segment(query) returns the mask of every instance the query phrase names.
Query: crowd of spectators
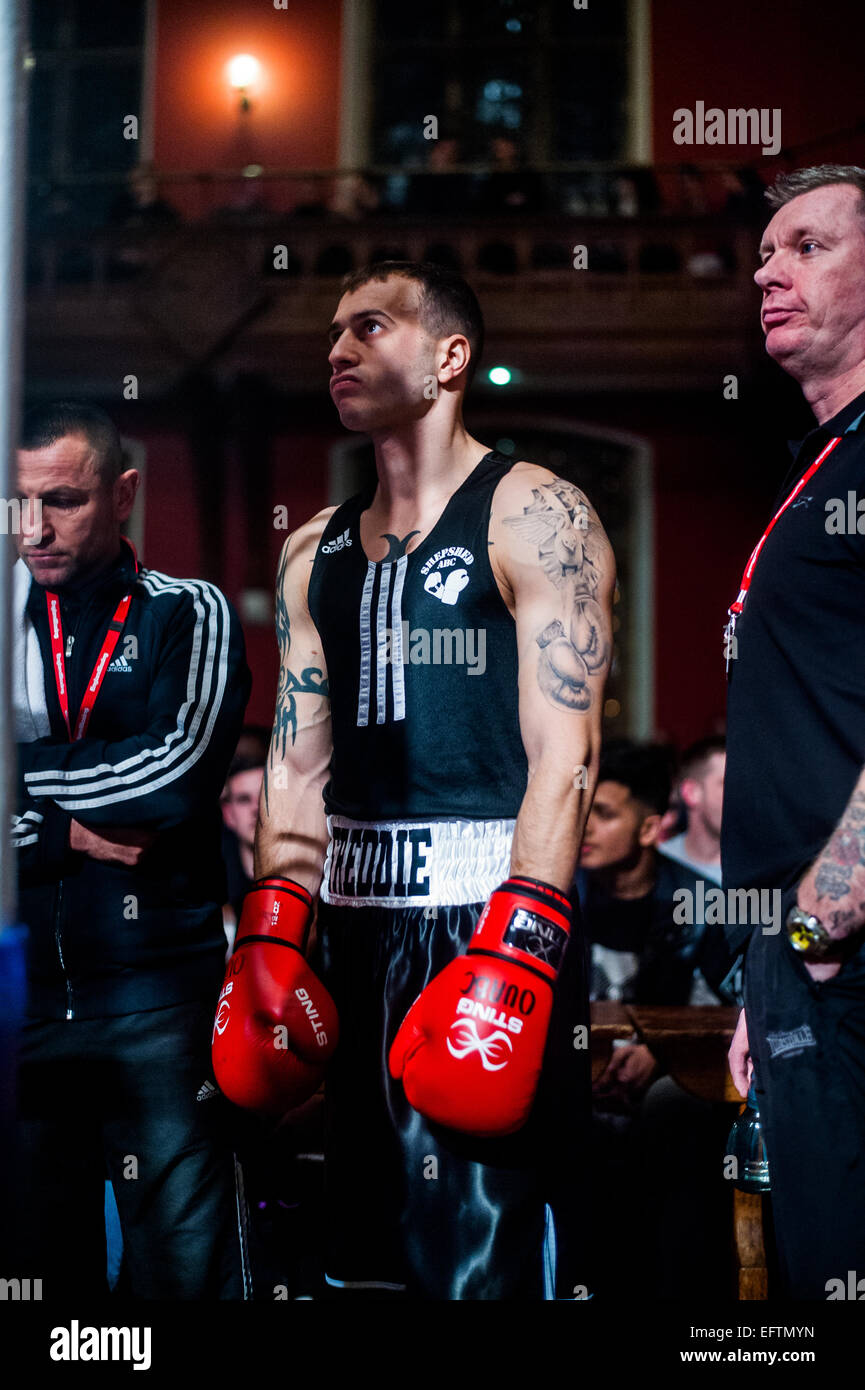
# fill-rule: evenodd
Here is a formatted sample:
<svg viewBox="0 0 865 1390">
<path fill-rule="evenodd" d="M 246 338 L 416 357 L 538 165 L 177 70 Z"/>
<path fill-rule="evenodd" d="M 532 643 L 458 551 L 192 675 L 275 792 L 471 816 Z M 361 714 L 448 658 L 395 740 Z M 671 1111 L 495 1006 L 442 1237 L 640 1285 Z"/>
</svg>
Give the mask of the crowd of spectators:
<svg viewBox="0 0 865 1390">
<path fill-rule="evenodd" d="M 670 169 L 621 165 L 569 170 L 534 167 L 526 161 L 512 133 L 493 135 L 485 161 L 466 163 L 458 136 L 449 133 L 430 141 L 425 163 L 397 169 L 294 175 L 251 165 L 238 174 L 203 174 L 194 178 L 196 216 L 184 218 L 178 205 L 188 203 L 189 187 L 145 162 L 134 167 L 108 196 L 95 197 L 92 188 L 40 183 L 31 187 L 28 220 L 31 237 L 81 233 L 99 228 L 163 232 L 190 220 L 234 225 L 289 217 L 351 225 L 368 216 L 434 217 L 440 215 L 493 219 L 558 215 L 594 219 L 619 219 L 710 216 L 751 223 L 763 216 L 763 183 L 758 171 L 749 167 L 701 168 L 686 164 Z"/>
<path fill-rule="evenodd" d="M 29 284 L 86 283 L 97 275 L 112 282 L 132 281 L 160 266 L 178 237 L 208 229 L 260 231 L 286 246 L 278 267 L 269 249 L 262 263 L 262 273 L 288 278 L 310 271 L 317 276 L 340 276 L 354 269 L 353 235 L 365 221 L 375 225 L 384 239 L 366 259 L 405 259 L 399 229 L 422 221 L 432 232 L 423 257 L 462 271 L 504 276 L 516 274 L 520 262 L 512 232 L 518 222 L 535 219 L 538 224 L 531 251 L 532 270 L 560 271 L 572 269 L 572 237 L 549 235 L 550 219 L 585 219 L 592 223 L 588 261 L 595 273 L 623 275 L 632 263 L 643 274 L 685 274 L 696 279 L 720 278 L 736 270 L 735 228 L 757 225 L 762 214 L 763 182 L 751 168 L 702 170 L 686 164 L 672 170 L 626 167 L 551 172 L 526 166 L 514 137 L 500 134 L 491 140 L 488 161 L 480 165 L 462 164 L 459 140 L 449 134 L 430 142 L 426 166 L 389 172 L 359 171 L 315 175 L 270 174 L 258 165 L 231 176 L 200 176 L 191 189 L 159 175 L 150 163 L 136 166 L 99 216 L 88 208 L 88 191 L 54 187 L 31 189 L 27 272 Z M 462 265 L 454 231 L 461 218 L 488 225 L 492 236 L 477 247 L 474 266 Z M 617 232 L 639 219 L 643 234 L 633 256 Z M 664 229 L 684 218 L 690 228 L 685 243 Z M 316 244 L 311 256 L 300 249 L 311 233 Z M 179 206 L 195 205 L 196 215 L 182 215 Z"/>
</svg>

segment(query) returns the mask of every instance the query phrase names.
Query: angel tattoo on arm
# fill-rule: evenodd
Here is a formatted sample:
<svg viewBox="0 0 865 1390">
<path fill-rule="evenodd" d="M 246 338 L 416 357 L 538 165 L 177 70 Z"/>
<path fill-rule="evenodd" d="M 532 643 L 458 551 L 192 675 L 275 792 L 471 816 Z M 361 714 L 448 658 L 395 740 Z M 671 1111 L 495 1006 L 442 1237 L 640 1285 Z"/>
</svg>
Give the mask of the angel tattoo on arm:
<svg viewBox="0 0 865 1390">
<path fill-rule="evenodd" d="M 536 546 L 542 570 L 562 595 L 562 616 L 551 621 L 535 638 L 542 652 L 538 668 L 538 683 L 544 695 L 559 708 L 584 712 L 592 705 L 592 692 L 589 677 L 604 667 L 609 657 L 609 644 L 605 635 L 604 614 L 596 596 L 601 580 L 600 564 L 602 549 L 585 497 L 573 484 L 559 479 L 532 489 L 532 501 L 520 515 L 505 518 L 505 522 L 526 542 Z"/>
</svg>

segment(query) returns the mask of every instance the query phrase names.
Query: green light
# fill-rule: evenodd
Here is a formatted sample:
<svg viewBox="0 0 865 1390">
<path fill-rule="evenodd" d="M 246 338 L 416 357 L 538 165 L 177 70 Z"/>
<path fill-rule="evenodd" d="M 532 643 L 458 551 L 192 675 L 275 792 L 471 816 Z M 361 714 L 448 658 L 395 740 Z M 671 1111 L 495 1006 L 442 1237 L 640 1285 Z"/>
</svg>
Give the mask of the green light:
<svg viewBox="0 0 865 1390">
<path fill-rule="evenodd" d="M 512 379 L 512 374 L 509 368 L 502 366 L 496 366 L 489 369 L 488 374 L 488 379 L 491 384 L 498 386 L 504 386 L 509 384 Z"/>
</svg>

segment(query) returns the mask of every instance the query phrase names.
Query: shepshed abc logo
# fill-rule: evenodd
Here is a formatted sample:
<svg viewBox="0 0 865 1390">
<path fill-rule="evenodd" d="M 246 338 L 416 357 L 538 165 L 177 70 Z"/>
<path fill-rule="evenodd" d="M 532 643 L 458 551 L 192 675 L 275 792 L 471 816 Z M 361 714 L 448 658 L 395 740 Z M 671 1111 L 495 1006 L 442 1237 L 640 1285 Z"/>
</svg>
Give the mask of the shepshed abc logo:
<svg viewBox="0 0 865 1390">
<path fill-rule="evenodd" d="M 449 546 L 437 551 L 425 561 L 421 568 L 421 573 L 424 578 L 424 588 L 426 592 L 447 606 L 455 606 L 460 594 L 469 582 L 470 576 L 465 566 L 473 564 L 474 556 L 467 548 L 458 546 Z"/>
</svg>

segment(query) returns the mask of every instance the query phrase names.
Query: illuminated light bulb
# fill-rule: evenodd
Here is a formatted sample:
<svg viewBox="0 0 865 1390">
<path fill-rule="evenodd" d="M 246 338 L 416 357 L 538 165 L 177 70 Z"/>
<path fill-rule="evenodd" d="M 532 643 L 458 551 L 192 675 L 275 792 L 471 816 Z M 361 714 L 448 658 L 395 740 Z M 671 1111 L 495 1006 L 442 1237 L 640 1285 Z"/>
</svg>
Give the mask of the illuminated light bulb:
<svg viewBox="0 0 865 1390">
<path fill-rule="evenodd" d="M 238 54 L 228 62 L 228 77 L 230 85 L 237 90 L 243 92 L 258 79 L 261 71 L 261 65 L 258 59 L 248 54 Z"/>
</svg>

